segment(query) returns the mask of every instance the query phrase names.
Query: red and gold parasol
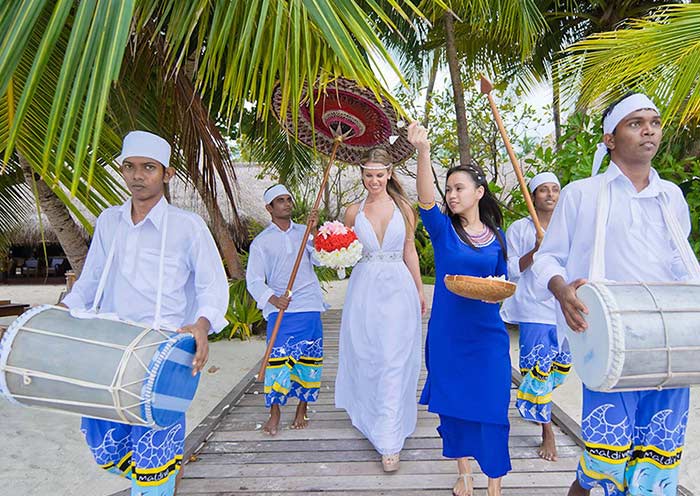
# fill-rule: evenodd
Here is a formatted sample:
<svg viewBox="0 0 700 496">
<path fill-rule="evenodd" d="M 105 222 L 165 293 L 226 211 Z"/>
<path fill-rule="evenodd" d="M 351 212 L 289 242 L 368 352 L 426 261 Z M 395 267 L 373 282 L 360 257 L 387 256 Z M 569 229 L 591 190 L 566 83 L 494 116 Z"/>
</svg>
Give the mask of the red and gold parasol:
<svg viewBox="0 0 700 496">
<path fill-rule="evenodd" d="M 273 95 L 273 111 L 283 128 L 301 142 L 329 157 L 318 192 L 307 222 L 304 240 L 308 239 L 312 226 L 311 219 L 316 219 L 322 195 L 332 165 L 335 159 L 352 164 L 359 164 L 362 157 L 369 149 L 379 146 L 385 147 L 395 163 L 404 162 L 415 150 L 407 139 L 407 126 L 398 117 L 396 111 L 388 101 L 378 101 L 373 92 L 360 87 L 350 79 L 338 78 L 322 91 L 315 87 L 309 96 L 308 86 L 304 91 L 297 122 L 293 123 L 292 112 L 282 106 L 282 93 L 278 86 Z M 266 367 L 285 311 L 279 310 L 257 378 L 263 380 Z M 290 294 L 305 250 L 305 242 L 299 248 L 285 294 Z"/>
</svg>

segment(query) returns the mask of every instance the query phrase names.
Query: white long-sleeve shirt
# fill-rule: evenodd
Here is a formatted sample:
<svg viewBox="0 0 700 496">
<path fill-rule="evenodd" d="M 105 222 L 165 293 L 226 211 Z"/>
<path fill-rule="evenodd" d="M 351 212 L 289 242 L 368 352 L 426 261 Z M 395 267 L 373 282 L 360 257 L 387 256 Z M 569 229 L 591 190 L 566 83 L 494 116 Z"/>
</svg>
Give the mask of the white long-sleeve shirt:
<svg viewBox="0 0 700 496">
<path fill-rule="evenodd" d="M 659 202 L 665 197 L 672 215 L 676 217 L 686 238 L 690 233 L 691 226 L 688 206 L 679 187 L 670 182 L 661 179 L 653 168 L 649 175 L 649 185 L 639 192 L 615 164 L 611 163 L 607 171 L 603 174 L 571 183 L 563 189 L 541 246 L 535 255 L 532 270 L 535 276 L 535 292 L 539 298 L 548 298 L 552 295 L 547 288 L 549 281 L 558 274 L 568 283 L 578 278 L 588 278 L 591 266 L 591 254 L 593 249 L 597 202 L 602 183 L 609 186 L 609 211 L 604 229 L 605 251 L 605 279 L 629 282 L 638 281 L 651 282 L 681 280 L 687 276 L 664 220 Z"/>
<path fill-rule="evenodd" d="M 108 257 L 112 242 L 116 240 L 115 251 L 99 310 L 104 313 L 116 313 L 119 318 L 150 325 L 154 319 L 159 276 L 159 266 L 164 218 L 168 215 L 165 249 L 161 318 L 164 327 L 174 329 L 196 322 L 199 317 L 205 317 L 211 324 L 211 332 L 218 332 L 228 324 L 225 318 L 229 298 L 227 278 L 215 243 L 204 221 L 197 215 L 169 205 L 163 197 L 140 223 L 134 225 L 131 216 L 131 199 L 120 206 L 108 208 L 98 217 L 94 235 L 82 273 L 62 303 L 72 309 L 88 309 L 92 307 L 97 288 Z"/>
<path fill-rule="evenodd" d="M 531 267 L 527 267 L 524 271 L 520 272 L 520 259 L 534 248 L 536 240 L 536 230 L 534 224 L 530 216 L 516 221 L 508 228 L 506 235 L 508 250 L 508 279 L 518 284 L 515 294 L 504 301 L 500 313 L 503 320 L 512 324 L 523 322 L 529 323 L 556 324 L 556 313 L 554 296 L 543 300 L 537 298 L 533 290 L 534 278 Z"/>
<path fill-rule="evenodd" d="M 247 289 L 256 301 L 258 308 L 262 309 L 265 320 L 271 313 L 279 311 L 268 301 L 271 296 L 282 296 L 286 289 L 299 247 L 302 241 L 306 226 L 291 222 L 290 228 L 283 232 L 276 224 L 272 223 L 255 238 L 250 247 L 246 276 Z M 305 239 L 307 249 L 299 267 L 292 291 L 292 299 L 286 313 L 299 312 L 323 311 L 327 308 L 324 304 L 320 285 L 313 269 L 312 248 Z"/>
</svg>

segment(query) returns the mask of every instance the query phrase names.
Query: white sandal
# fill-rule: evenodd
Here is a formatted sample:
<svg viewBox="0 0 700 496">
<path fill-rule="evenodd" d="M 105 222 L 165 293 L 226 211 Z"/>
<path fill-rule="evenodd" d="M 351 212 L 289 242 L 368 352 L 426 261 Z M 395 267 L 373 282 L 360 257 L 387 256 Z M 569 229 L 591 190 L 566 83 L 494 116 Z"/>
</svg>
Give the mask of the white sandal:
<svg viewBox="0 0 700 496">
<path fill-rule="evenodd" d="M 393 472 L 399 470 L 400 460 L 400 453 L 389 455 L 382 455 L 382 464 L 384 472 Z"/>
<path fill-rule="evenodd" d="M 472 473 L 460 473 L 458 479 L 458 483 L 460 479 L 464 482 L 464 486 L 467 490 L 470 496 L 472 496 L 474 491 L 473 484 L 474 477 Z M 452 492 L 453 496 L 457 496 L 453 488 Z"/>
</svg>

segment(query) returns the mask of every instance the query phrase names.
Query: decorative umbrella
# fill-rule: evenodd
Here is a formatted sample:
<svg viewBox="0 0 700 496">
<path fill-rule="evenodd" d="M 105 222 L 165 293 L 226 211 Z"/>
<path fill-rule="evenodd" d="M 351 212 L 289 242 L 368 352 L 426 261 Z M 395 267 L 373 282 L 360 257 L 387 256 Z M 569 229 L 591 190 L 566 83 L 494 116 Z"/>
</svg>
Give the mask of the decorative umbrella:
<svg viewBox="0 0 700 496">
<path fill-rule="evenodd" d="M 357 165 L 366 151 L 380 145 L 388 151 L 394 163 L 404 162 L 415 150 L 407 139 L 407 127 L 399 119 L 394 108 L 387 102 L 378 101 L 373 92 L 358 86 L 351 80 L 339 78 L 322 91 L 315 87 L 309 96 L 308 86 L 304 90 L 296 124 L 292 120 L 291 112 L 282 106 L 282 95 L 279 85 L 273 95 L 273 111 L 284 129 L 303 143 L 329 156 L 314 204 L 309 215 L 303 240 L 307 240 L 313 226 L 311 221 L 316 218 L 322 195 L 334 159 Z M 284 315 L 284 310 L 280 309 L 256 380 L 263 380 L 266 367 Z M 305 249 L 305 241 L 299 248 L 285 293 L 290 295 Z"/>
</svg>

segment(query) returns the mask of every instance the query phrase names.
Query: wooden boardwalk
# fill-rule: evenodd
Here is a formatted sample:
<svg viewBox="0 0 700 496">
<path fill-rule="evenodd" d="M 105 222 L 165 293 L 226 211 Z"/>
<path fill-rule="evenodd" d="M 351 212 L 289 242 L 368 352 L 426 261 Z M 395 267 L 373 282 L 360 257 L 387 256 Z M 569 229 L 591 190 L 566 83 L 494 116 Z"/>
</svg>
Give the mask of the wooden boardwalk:
<svg viewBox="0 0 700 496">
<path fill-rule="evenodd" d="M 419 405 L 417 430 L 405 443 L 400 470 L 392 474 L 383 474 L 379 457 L 371 445 L 351 424 L 345 412 L 334 408 L 334 383 L 338 360 L 339 311 L 329 311 L 324 314 L 324 338 L 325 350 L 323 380 L 319 400 L 309 406 L 310 424 L 306 430 L 293 430 L 286 428 L 293 417 L 296 399 L 283 409 L 281 429 L 277 436 L 270 438 L 262 433 L 261 426 L 267 416 L 261 384 L 253 382 L 253 370 L 222 402 L 203 423 L 188 436 L 186 450 L 188 460 L 178 496 L 208 495 L 213 496 L 254 495 L 266 496 L 277 495 L 292 496 L 314 494 L 360 496 L 398 495 L 447 496 L 456 479 L 456 463 L 441 457 L 441 441 L 436 432 L 437 417 Z M 503 481 L 503 495 L 533 496 L 538 495 L 564 495 L 574 476 L 580 449 L 575 440 L 556 427 L 559 460 L 553 463 L 540 460 L 535 453 L 541 437 L 539 426 L 523 421 L 512 407 L 510 413 L 511 428 L 510 447 L 513 470 Z M 476 495 L 485 495 L 486 479 L 474 462 Z M 426 377 L 423 369 L 419 389 Z"/>
</svg>

